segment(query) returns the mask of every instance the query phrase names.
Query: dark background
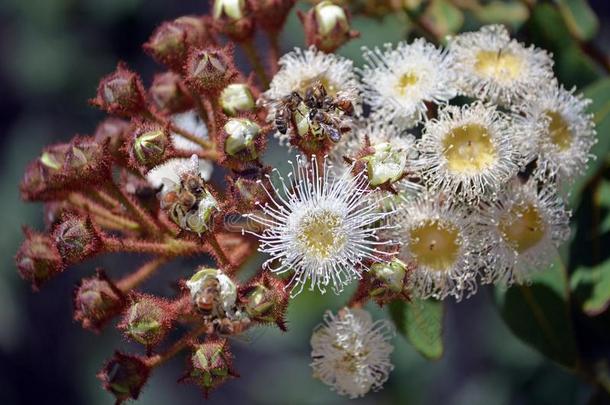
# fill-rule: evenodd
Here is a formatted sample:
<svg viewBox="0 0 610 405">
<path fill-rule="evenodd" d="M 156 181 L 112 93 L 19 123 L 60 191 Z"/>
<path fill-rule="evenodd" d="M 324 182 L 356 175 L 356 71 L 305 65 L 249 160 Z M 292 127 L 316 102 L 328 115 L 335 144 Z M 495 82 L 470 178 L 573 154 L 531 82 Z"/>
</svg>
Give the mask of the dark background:
<svg viewBox="0 0 610 405">
<path fill-rule="evenodd" d="M 0 0 L 0 228 L 0 250 L 2 267 L 0 273 L 0 404 L 43 404 L 47 405 L 110 404 L 113 398 L 102 390 L 95 374 L 114 349 L 135 350 L 112 327 L 99 336 L 83 330 L 72 320 L 71 297 L 74 284 L 97 266 L 103 266 L 112 274 L 122 274 L 143 260 L 136 257 L 105 258 L 73 268 L 51 283 L 39 293 L 33 293 L 17 275 L 12 258 L 22 240 L 20 227 L 24 223 L 41 230 L 41 205 L 20 203 L 17 186 L 26 163 L 36 157 L 43 145 L 57 141 L 67 141 L 74 133 L 89 134 L 103 114 L 87 105 L 87 99 L 94 95 L 99 77 L 113 70 L 118 60 L 124 60 L 147 80 L 160 68 L 142 52 L 140 46 L 160 22 L 185 14 L 206 12 L 207 1 L 175 0 Z M 356 403 L 467 404 L 539 404 L 560 405 L 586 402 L 591 394 L 589 387 L 517 340 L 502 323 L 486 289 L 460 304 L 449 303 L 444 336 L 447 351 L 439 362 L 428 363 L 399 337 L 395 339 L 396 350 L 393 357 L 396 367 L 383 391 L 368 396 Z M 344 399 L 333 394 L 325 386 L 311 378 L 309 366 L 309 336 L 325 308 L 336 309 L 349 293 L 339 297 L 302 295 L 290 306 L 290 332 L 283 336 L 274 330 L 253 333 L 247 341 L 236 342 L 236 367 L 243 377 L 225 385 L 211 396 L 211 403 L 234 401 L 241 403 L 342 403 Z M 163 367 L 149 382 L 139 404 L 200 404 L 204 399 L 197 388 L 174 382 L 181 376 L 184 359 L 180 358 Z M 343 51 L 351 55 L 362 44 L 399 40 L 402 34 L 379 22 L 365 22 L 362 38 Z M 193 259 L 168 267 L 160 278 L 144 286 L 150 291 L 172 295 L 171 280 L 190 273 L 198 261 Z M 608 51 L 610 6 L 607 0 L 591 1 L 600 19 L 601 31 L 597 44 Z M 302 45 L 302 34 L 292 17 L 292 27 L 283 38 L 284 51 L 295 45 Z M 273 147 L 269 158 L 278 161 L 284 157 Z"/>
</svg>

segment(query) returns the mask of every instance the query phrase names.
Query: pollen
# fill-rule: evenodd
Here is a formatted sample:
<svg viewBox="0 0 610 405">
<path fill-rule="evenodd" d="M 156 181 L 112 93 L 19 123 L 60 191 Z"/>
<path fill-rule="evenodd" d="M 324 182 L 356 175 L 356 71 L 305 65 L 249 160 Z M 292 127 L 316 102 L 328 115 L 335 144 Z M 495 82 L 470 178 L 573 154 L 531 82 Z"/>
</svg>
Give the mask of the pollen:
<svg viewBox="0 0 610 405">
<path fill-rule="evenodd" d="M 297 238 L 306 252 L 320 259 L 326 259 L 342 249 L 346 242 L 346 236 L 342 229 L 343 221 L 342 217 L 338 214 L 329 210 L 321 210 L 304 216 L 300 223 L 300 232 Z"/>
<path fill-rule="evenodd" d="M 304 94 L 307 89 L 311 87 L 317 82 L 321 83 L 324 87 L 328 95 L 332 96 L 336 96 L 339 90 L 333 81 L 329 80 L 327 76 L 323 75 L 316 75 L 316 76 L 309 78 L 301 80 L 295 90 L 301 92 L 299 93 Z"/>
<path fill-rule="evenodd" d="M 447 134 L 443 140 L 443 149 L 449 170 L 455 173 L 461 173 L 470 174 L 479 172 L 487 168 L 492 165 L 496 158 L 496 149 L 494 145 L 487 129 L 480 125 L 474 124 L 468 124 L 453 129 Z"/>
<path fill-rule="evenodd" d="M 517 56 L 510 52 L 494 51 L 487 51 L 481 50 L 476 54 L 475 70 L 483 76 L 491 78 L 500 81 L 511 81 L 517 79 L 522 70 L 522 61 Z"/>
<path fill-rule="evenodd" d="M 414 228 L 410 232 L 411 245 L 410 249 L 418 264 L 428 267 L 433 270 L 441 272 L 451 268 L 456 262 L 459 251 L 459 230 L 454 226 L 448 223 L 437 220 L 429 220 Z"/>
<path fill-rule="evenodd" d="M 510 210 L 500 219 L 499 226 L 500 233 L 507 243 L 513 247 L 517 252 L 522 253 L 535 246 L 541 241 L 544 236 L 545 230 L 544 222 L 539 210 L 533 204 L 523 204 L 515 206 Z"/>
<path fill-rule="evenodd" d="M 406 72 L 400 77 L 396 86 L 398 91 L 400 95 L 404 95 L 408 92 L 410 88 L 417 84 L 419 80 L 418 76 L 412 72 Z"/>
<path fill-rule="evenodd" d="M 573 136 L 568 124 L 561 114 L 557 112 L 553 111 L 545 111 L 545 115 L 550 118 L 550 122 L 548 128 L 549 136 L 552 143 L 556 146 L 562 151 L 568 150 L 571 145 Z"/>
</svg>

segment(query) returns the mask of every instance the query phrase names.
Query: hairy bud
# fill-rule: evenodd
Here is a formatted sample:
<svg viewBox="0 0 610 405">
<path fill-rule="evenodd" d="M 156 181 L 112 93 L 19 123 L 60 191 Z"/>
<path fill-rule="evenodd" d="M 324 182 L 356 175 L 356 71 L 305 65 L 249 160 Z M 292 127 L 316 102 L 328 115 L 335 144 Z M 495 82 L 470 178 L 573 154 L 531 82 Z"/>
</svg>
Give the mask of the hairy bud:
<svg viewBox="0 0 610 405">
<path fill-rule="evenodd" d="M 229 349 L 227 339 L 211 339 L 203 343 L 195 346 L 188 363 L 188 370 L 182 380 L 190 381 L 198 385 L 203 389 L 206 399 L 210 391 L 216 388 L 232 376 L 236 377 L 238 376 L 233 369 L 232 362 L 233 357 Z"/>
<path fill-rule="evenodd" d="M 394 149 L 390 143 L 386 142 L 373 145 L 367 148 L 367 154 L 360 159 L 366 163 L 367 175 L 371 186 L 375 187 L 384 184 L 391 184 L 396 182 L 402 178 L 405 174 L 407 169 L 407 155 L 404 150 Z"/>
<path fill-rule="evenodd" d="M 25 239 L 18 251 L 16 255 L 15 260 L 20 276 L 25 280 L 31 283 L 34 289 L 38 290 L 42 284 L 57 274 L 61 273 L 64 268 L 63 262 L 59 252 L 52 240 L 48 235 L 35 232 L 27 228 L 24 228 Z"/>
<path fill-rule="evenodd" d="M 227 154 L 234 157 L 238 156 L 245 161 L 257 158 L 256 142 L 261 133 L 261 127 L 254 122 L 248 119 L 236 118 L 231 118 L 224 126 L 224 130 L 226 134 L 224 149 Z"/>
<path fill-rule="evenodd" d="M 184 62 L 191 48 L 196 48 L 214 44 L 215 40 L 210 32 L 208 21 L 205 17 L 189 16 L 184 16 L 172 21 L 165 22 L 158 27 L 144 45 L 144 49 L 158 62 L 164 64 L 177 72 L 182 72 L 184 66 Z"/>
<path fill-rule="evenodd" d="M 251 2 L 256 21 L 264 30 L 277 33 L 282 29 L 285 23 L 286 19 L 292 8 L 296 2 L 296 0 L 259 0 Z"/>
<path fill-rule="evenodd" d="M 83 328 L 98 331 L 112 318 L 120 313 L 125 305 L 126 301 L 123 294 L 107 277 L 103 271 L 98 270 L 95 276 L 83 279 L 80 284 L 75 290 L 74 295 L 74 318 L 82 324 Z"/>
<path fill-rule="evenodd" d="M 324 52 L 331 53 L 353 38 L 359 36 L 358 32 L 351 30 L 349 14 L 346 9 L 330 1 L 324 0 L 319 3 L 306 13 L 299 13 L 299 17 L 304 26 L 307 45 L 313 45 Z"/>
<path fill-rule="evenodd" d="M 251 37 L 254 31 L 254 23 L 249 3 L 245 0 L 214 0 L 213 11 L 214 25 L 216 29 L 236 41 L 243 41 Z"/>
<path fill-rule="evenodd" d="M 173 72 L 166 72 L 161 74 L 156 75 L 150 88 L 149 92 L 155 104 L 159 109 L 169 113 L 174 113 L 184 111 L 193 107 L 193 101 L 181 80 L 180 76 Z"/>
<path fill-rule="evenodd" d="M 131 147 L 131 153 L 132 161 L 135 166 L 143 166 L 149 169 L 165 161 L 170 151 L 171 147 L 169 132 L 166 128 L 154 124 L 152 125 L 142 125 L 136 129 L 133 135 Z"/>
<path fill-rule="evenodd" d="M 212 48 L 199 49 L 193 50 L 190 54 L 186 66 L 186 81 L 188 85 L 199 91 L 216 94 L 225 88 L 235 74 L 230 55 L 228 55 L 226 49 Z"/>
<path fill-rule="evenodd" d="M 171 326 L 172 320 L 170 303 L 164 300 L 148 295 L 135 295 L 132 299 L 131 305 L 126 309 L 123 320 L 119 326 L 124 332 L 127 337 L 150 348 L 161 342 L 166 335 Z"/>
<path fill-rule="evenodd" d="M 265 272 L 260 276 L 248 285 L 240 289 L 240 301 L 249 317 L 253 320 L 264 323 L 276 323 L 281 330 L 286 331 L 285 315 L 289 299 L 289 294 L 285 288 L 286 284 L 285 281 L 278 279 Z"/>
<path fill-rule="evenodd" d="M 219 97 L 219 103 L 225 114 L 229 116 L 234 116 L 238 113 L 251 112 L 255 107 L 255 102 L 251 91 L 248 85 L 243 83 L 233 83 L 224 88 Z"/>
<path fill-rule="evenodd" d="M 127 115 L 128 116 L 138 114 L 146 110 L 145 91 L 140 77 L 135 73 L 129 70 L 124 63 L 119 63 L 115 71 L 101 80 L 98 89 L 96 98 L 90 101 L 95 105 L 111 114 Z"/>
<path fill-rule="evenodd" d="M 264 203 L 269 198 L 264 188 L 265 186 L 270 187 L 269 181 L 265 176 L 269 173 L 269 168 L 259 168 L 257 167 L 245 172 L 235 173 L 227 179 L 229 186 L 229 192 L 232 197 L 231 201 L 239 212 L 249 211 L 255 208 L 257 202 Z"/>
<path fill-rule="evenodd" d="M 111 154 L 116 157 L 122 155 L 122 150 L 126 142 L 128 133 L 130 126 L 129 122 L 119 118 L 111 117 L 102 121 L 97 127 L 93 137 L 96 143 L 101 144 L 108 143 L 108 148 Z"/>
<path fill-rule="evenodd" d="M 52 233 L 52 237 L 62 257 L 68 263 L 77 263 L 99 252 L 102 245 L 98 232 L 95 228 L 89 217 L 84 217 L 76 215 L 68 215 L 60 222 L 55 226 Z"/>
<path fill-rule="evenodd" d="M 149 376 L 150 372 L 150 368 L 140 356 L 128 355 L 119 352 L 115 352 L 114 356 L 107 362 L 97 376 L 102 381 L 104 388 L 115 396 L 118 405 L 130 399 L 137 399 L 142 388 Z"/>
</svg>

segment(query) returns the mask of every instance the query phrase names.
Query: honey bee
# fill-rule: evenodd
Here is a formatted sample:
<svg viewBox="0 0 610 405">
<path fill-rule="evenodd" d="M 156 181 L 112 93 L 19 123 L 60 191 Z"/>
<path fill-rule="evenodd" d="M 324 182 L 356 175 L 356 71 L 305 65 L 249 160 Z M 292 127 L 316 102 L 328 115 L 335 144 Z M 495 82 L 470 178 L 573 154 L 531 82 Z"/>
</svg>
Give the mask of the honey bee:
<svg viewBox="0 0 610 405">
<path fill-rule="evenodd" d="M 195 304 L 199 310 L 203 312 L 206 315 L 217 315 L 221 312 L 223 312 L 221 303 L 220 302 L 220 281 L 215 277 L 207 277 L 201 289 L 195 298 Z"/>
<path fill-rule="evenodd" d="M 311 86 L 306 89 L 305 94 L 305 103 L 308 108 L 313 109 L 319 109 L 324 108 L 325 104 L 329 100 L 333 100 L 327 94 L 325 87 L 323 86 L 321 82 L 317 81 Z"/>
<path fill-rule="evenodd" d="M 342 111 L 347 115 L 351 117 L 352 116 L 353 116 L 355 111 L 353 103 L 348 99 L 343 97 L 340 97 L 332 101 L 332 103 L 333 107 Z"/>
<path fill-rule="evenodd" d="M 298 106 L 303 100 L 299 93 L 294 91 L 289 95 L 284 97 L 279 104 L 276 114 L 275 119 L 275 124 L 278 131 L 282 134 L 286 134 L 288 127 L 292 120 L 292 114 L 296 111 Z"/>
</svg>

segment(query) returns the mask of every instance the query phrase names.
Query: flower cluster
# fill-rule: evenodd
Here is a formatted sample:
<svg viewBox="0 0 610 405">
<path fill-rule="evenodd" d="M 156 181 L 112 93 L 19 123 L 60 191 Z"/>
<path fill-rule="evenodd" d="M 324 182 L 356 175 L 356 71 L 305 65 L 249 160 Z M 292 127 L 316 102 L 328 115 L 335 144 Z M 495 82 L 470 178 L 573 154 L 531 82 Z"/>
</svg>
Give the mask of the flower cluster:
<svg viewBox="0 0 610 405">
<path fill-rule="evenodd" d="M 595 138 L 594 125 L 586 110 L 589 101 L 560 85 L 553 76 L 551 56 L 544 51 L 515 41 L 501 25 L 451 37 L 445 49 L 421 39 L 362 51 L 366 64 L 360 68 L 333 52 L 358 33 L 351 29 L 348 9 L 324 0 L 300 15 L 308 47 L 279 56 L 277 38 L 294 0 L 237 1 L 215 0 L 211 16 L 186 16 L 161 24 L 143 47 L 164 68 L 146 88 L 141 77 L 123 64 L 102 80 L 91 103 L 109 114 L 93 134 L 48 147 L 28 167 L 20 188 L 24 200 L 45 202 L 46 231 L 28 230 L 16 257 L 19 273 L 37 289 L 72 265 L 102 254 L 133 252 L 151 256 L 139 268 L 121 277 L 99 269 L 94 276 L 84 278 L 74 292 L 74 317 L 86 328 L 98 331 L 118 317 L 117 327 L 131 340 L 144 346 L 145 354 L 115 353 L 98 375 L 118 403 L 136 398 L 153 370 L 183 350 L 189 350 L 185 380 L 199 385 L 206 394 L 235 376 L 229 339 L 254 327 L 273 324 L 285 331 L 288 302 L 304 289 L 341 293 L 348 284 L 359 284 L 347 306 L 334 315 L 329 311 L 311 339 L 314 376 L 340 394 L 355 398 L 382 387 L 391 372 L 392 327 L 387 320 L 374 321 L 362 307 L 370 299 L 381 305 L 397 300 L 470 296 L 481 283 L 511 284 L 527 281 L 529 274 L 551 262 L 559 245 L 569 237 L 569 214 L 564 199 L 567 188 L 586 167 Z M 193 255 L 209 255 L 216 265 L 197 267 L 189 279 L 179 280 L 180 292 L 172 298 L 147 294 L 141 286 L 171 259 Z M 268 138 L 274 136 L 295 154 L 288 175 L 266 165 L 263 159 Z M 237 275 L 258 249 L 267 259 L 252 280 L 241 282 Z M 268 68 L 252 40 L 259 29 L 269 37 Z M 255 74 L 249 74 L 235 64 L 234 52 L 243 51 Z M 169 343 L 177 326 L 185 333 Z"/>
</svg>

